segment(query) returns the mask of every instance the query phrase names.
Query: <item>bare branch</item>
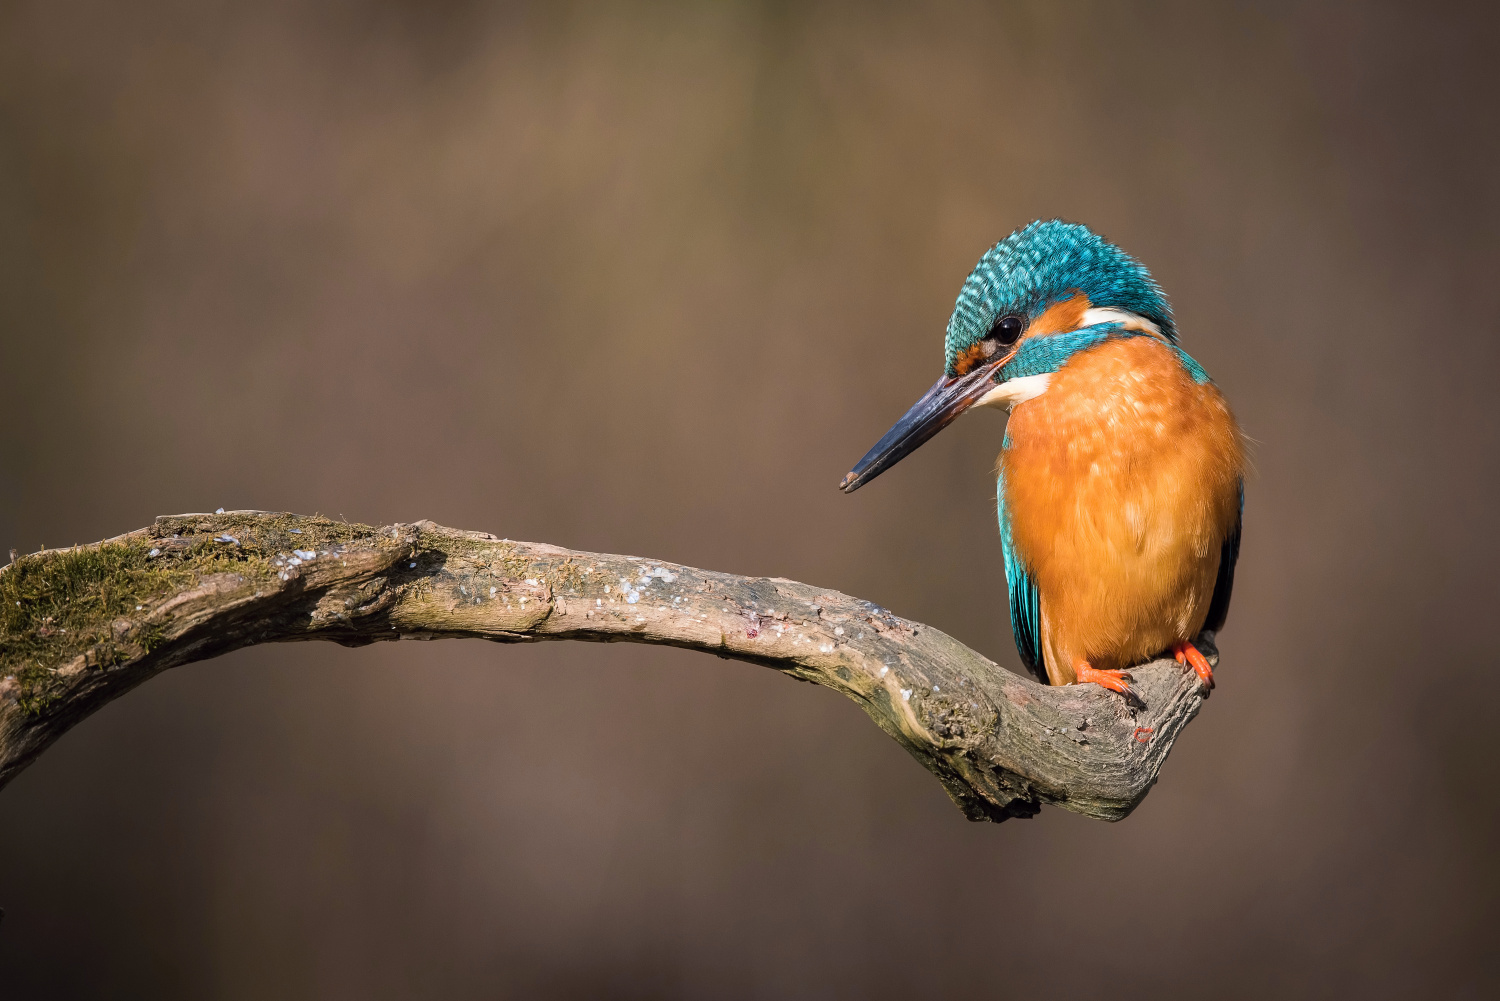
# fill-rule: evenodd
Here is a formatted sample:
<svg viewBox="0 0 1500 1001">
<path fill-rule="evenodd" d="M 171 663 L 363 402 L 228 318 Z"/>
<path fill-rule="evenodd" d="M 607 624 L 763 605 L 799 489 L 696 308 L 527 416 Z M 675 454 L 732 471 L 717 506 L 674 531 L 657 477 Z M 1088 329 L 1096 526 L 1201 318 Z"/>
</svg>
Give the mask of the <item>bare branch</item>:
<svg viewBox="0 0 1500 1001">
<path fill-rule="evenodd" d="M 1133 670 L 1143 705 L 1135 707 L 1093 685 L 1048 688 L 1011 673 L 936 629 L 900 618 L 870 602 L 785 579 L 742 577 L 634 557 L 588 553 L 449 529 L 425 521 L 378 528 L 286 514 L 232 512 L 160 517 L 152 527 L 92 545 L 26 555 L 0 571 L 0 780 L 3 785 L 78 720 L 162 670 L 259 643 L 324 639 L 355 646 L 382 640 L 474 637 L 507 643 L 560 639 L 667 644 L 757 663 L 845 694 L 934 774 L 969 819 L 996 821 L 1035 814 L 1043 802 L 1107 821 L 1123 818 L 1145 797 L 1179 732 L 1194 717 L 1205 695 L 1194 674 L 1167 660 Z M 1211 633 L 1198 643 L 1216 661 Z"/>
</svg>

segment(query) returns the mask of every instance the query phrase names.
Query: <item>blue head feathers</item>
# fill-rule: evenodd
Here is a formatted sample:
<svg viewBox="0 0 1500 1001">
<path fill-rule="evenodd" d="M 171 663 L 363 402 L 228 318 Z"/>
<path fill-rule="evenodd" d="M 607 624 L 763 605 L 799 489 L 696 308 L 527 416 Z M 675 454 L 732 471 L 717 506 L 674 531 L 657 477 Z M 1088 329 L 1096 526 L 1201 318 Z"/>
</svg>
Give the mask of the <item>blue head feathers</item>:
<svg viewBox="0 0 1500 1001">
<path fill-rule="evenodd" d="M 946 371 L 954 375 L 956 360 L 986 336 L 998 319 L 1011 314 L 1030 322 L 1052 305 L 1083 292 L 1092 307 L 1130 312 L 1153 322 L 1171 341 L 1176 337 L 1170 307 L 1163 293 L 1142 264 L 1083 225 L 1053 220 L 1036 221 L 1014 232 L 984 254 L 963 285 L 947 329 L 945 348 Z"/>
</svg>

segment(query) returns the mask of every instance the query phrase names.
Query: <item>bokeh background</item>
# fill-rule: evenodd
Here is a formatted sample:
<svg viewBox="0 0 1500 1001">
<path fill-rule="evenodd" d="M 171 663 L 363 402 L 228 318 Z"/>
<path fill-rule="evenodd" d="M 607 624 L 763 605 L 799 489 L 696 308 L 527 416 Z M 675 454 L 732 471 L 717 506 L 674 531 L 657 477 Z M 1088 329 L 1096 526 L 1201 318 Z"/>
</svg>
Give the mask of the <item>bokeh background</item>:
<svg viewBox="0 0 1500 1001">
<path fill-rule="evenodd" d="M 834 483 L 938 373 L 941 335 L 961 279 L 987 245 L 1037 216 L 1084 220 L 1145 260 L 1173 297 L 1188 349 L 1215 375 L 1256 443 L 1240 572 L 1217 691 L 1134 816 L 1112 826 L 1055 811 L 1001 826 L 967 824 L 926 773 L 846 700 L 759 668 L 671 650 L 554 644 L 519 649 L 468 643 L 263 647 L 168 673 L 89 718 L 0 794 L 0 991 L 6 998 L 811 997 L 1487 997 L 1500 987 L 1494 743 L 1485 709 L 1494 680 L 1500 413 L 1495 406 L 1500 142 L 1495 25 L 1482 5 L 1068 3 L 503 5 L 455 2 L 43 2 L 0 7 L 0 552 L 98 539 L 176 512 L 248 507 L 444 525 L 832 586 L 940 627 L 1013 667 L 989 473 L 1004 417 L 974 414 L 853 498 Z"/>
</svg>

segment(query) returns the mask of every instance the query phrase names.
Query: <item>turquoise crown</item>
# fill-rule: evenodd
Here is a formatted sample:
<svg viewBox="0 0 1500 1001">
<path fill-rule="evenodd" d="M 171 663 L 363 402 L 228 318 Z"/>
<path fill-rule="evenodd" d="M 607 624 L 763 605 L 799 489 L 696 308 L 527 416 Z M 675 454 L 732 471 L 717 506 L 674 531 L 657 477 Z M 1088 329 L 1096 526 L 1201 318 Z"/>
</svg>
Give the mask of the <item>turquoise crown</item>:
<svg viewBox="0 0 1500 1001">
<path fill-rule="evenodd" d="M 1145 266 L 1083 225 L 1056 220 L 1036 221 L 1012 233 L 984 254 L 963 285 L 948 326 L 945 341 L 945 363 L 948 374 L 955 374 L 955 362 L 963 353 L 987 335 L 997 319 L 1014 314 L 1030 322 L 1050 306 L 1081 291 L 1095 307 L 1129 311 L 1152 321 L 1173 342 L 1177 337 L 1168 300 Z"/>
</svg>

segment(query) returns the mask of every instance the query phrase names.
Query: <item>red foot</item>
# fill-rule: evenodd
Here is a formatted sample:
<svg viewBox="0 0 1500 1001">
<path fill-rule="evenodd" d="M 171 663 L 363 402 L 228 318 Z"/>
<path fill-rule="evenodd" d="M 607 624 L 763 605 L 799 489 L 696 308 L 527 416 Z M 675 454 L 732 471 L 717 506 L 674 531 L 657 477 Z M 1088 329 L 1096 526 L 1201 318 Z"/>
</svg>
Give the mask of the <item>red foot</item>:
<svg viewBox="0 0 1500 1001">
<path fill-rule="evenodd" d="M 1076 684 L 1092 683 L 1133 699 L 1138 699 L 1137 692 L 1127 683 L 1133 679 L 1129 672 L 1122 670 L 1098 670 L 1093 668 L 1085 661 L 1080 660 L 1075 663 Z"/>
<path fill-rule="evenodd" d="M 1173 644 L 1172 651 L 1178 664 L 1191 665 L 1197 675 L 1207 688 L 1212 689 L 1215 685 L 1212 668 L 1202 653 L 1198 651 L 1193 644 L 1186 642 Z"/>
</svg>

